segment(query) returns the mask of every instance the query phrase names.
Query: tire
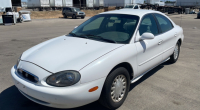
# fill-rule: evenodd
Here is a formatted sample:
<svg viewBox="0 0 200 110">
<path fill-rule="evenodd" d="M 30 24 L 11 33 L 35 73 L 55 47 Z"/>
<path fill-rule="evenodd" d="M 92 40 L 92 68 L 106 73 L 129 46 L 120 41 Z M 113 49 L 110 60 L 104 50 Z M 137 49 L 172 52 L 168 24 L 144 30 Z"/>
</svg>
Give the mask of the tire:
<svg viewBox="0 0 200 110">
<path fill-rule="evenodd" d="M 111 72 L 106 79 L 106 80 L 103 87 L 99 101 L 102 105 L 110 109 L 116 109 L 120 107 L 122 105 L 126 98 L 128 94 L 130 86 L 130 78 L 129 73 L 124 67 L 120 67 L 116 69 Z M 115 99 L 114 96 L 113 98 L 111 97 L 115 94 L 117 94 L 121 96 L 121 100 L 119 97 Z M 112 85 L 113 87 L 117 87 L 116 86 L 118 87 L 116 89 L 112 89 Z M 124 85 L 122 84 L 125 80 L 126 83 Z M 124 81 L 123 81 L 119 79 L 124 79 Z M 114 86 L 114 82 L 116 85 Z M 124 88 L 126 89 L 123 89 Z"/>
<path fill-rule="evenodd" d="M 65 17 L 63 18 L 67 18 L 66 14 L 62 15 Z"/>
<path fill-rule="evenodd" d="M 174 50 L 173 54 L 171 55 L 169 60 L 167 61 L 170 63 L 174 63 L 178 60 L 180 52 L 180 42 L 177 42 L 177 43 Z M 177 50 L 178 50 L 178 51 L 177 52 Z"/>
<path fill-rule="evenodd" d="M 81 17 L 81 19 L 84 19 L 86 17 Z"/>
<path fill-rule="evenodd" d="M 73 15 L 72 18 L 75 19 L 76 19 L 76 15 Z"/>
</svg>

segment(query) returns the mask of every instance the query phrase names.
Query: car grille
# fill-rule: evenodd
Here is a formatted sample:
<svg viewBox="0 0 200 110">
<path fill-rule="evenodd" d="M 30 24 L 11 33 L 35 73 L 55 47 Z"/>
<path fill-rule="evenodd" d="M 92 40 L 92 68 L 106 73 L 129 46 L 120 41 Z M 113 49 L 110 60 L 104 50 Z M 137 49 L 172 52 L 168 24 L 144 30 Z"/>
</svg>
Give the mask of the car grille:
<svg viewBox="0 0 200 110">
<path fill-rule="evenodd" d="M 25 70 L 21 69 L 17 69 L 17 74 L 24 79 L 31 82 L 36 83 L 39 81 L 39 78 L 31 73 Z"/>
<path fill-rule="evenodd" d="M 81 14 L 85 14 L 83 13 L 78 13 Z"/>
</svg>

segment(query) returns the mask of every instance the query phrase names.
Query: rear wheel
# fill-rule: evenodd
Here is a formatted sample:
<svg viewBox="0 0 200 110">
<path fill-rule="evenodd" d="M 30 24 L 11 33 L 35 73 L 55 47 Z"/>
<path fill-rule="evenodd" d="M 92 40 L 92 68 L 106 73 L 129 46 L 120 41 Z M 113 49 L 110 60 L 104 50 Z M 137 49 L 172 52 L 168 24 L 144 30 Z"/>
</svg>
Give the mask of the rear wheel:
<svg viewBox="0 0 200 110">
<path fill-rule="evenodd" d="M 65 17 L 63 18 L 67 18 L 66 14 L 62 15 Z"/>
<path fill-rule="evenodd" d="M 180 51 L 180 43 L 178 41 L 177 43 L 174 50 L 173 54 L 170 56 L 170 60 L 167 61 L 170 63 L 174 63 L 178 60 Z"/>
<path fill-rule="evenodd" d="M 101 95 L 99 100 L 102 105 L 110 109 L 116 109 L 120 107 L 122 105 L 126 98 L 128 94 L 130 86 L 130 77 L 128 72 L 124 67 L 120 67 L 116 69 L 109 74 L 104 84 Z"/>
<path fill-rule="evenodd" d="M 72 18 L 75 19 L 76 19 L 76 15 L 73 15 Z"/>
</svg>

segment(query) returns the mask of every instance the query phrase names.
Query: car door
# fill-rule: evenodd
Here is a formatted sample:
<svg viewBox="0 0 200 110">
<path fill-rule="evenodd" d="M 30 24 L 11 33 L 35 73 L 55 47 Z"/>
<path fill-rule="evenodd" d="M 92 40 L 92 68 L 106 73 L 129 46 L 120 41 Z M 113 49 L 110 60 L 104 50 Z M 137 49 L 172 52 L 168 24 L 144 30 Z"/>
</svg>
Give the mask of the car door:
<svg viewBox="0 0 200 110">
<path fill-rule="evenodd" d="M 70 16 L 72 16 L 74 12 L 74 8 L 70 8 L 69 11 Z"/>
<path fill-rule="evenodd" d="M 161 34 L 160 35 L 162 39 L 162 41 L 160 45 L 162 47 L 163 59 L 167 59 L 173 52 L 177 41 L 176 38 L 178 36 L 175 28 L 171 22 L 168 18 L 160 14 L 154 14 L 156 19 L 157 19 L 158 23 L 159 26 L 161 30 Z"/>
<path fill-rule="evenodd" d="M 69 8 L 66 8 L 65 11 L 65 13 L 68 17 L 69 15 Z"/>
<path fill-rule="evenodd" d="M 137 76 L 147 71 L 153 67 L 157 65 L 161 62 L 162 62 L 162 55 L 161 53 L 162 49 L 159 43 L 161 40 L 159 35 L 160 31 L 158 27 L 157 23 L 153 15 L 152 14 L 148 14 L 143 17 L 140 23 L 140 25 L 137 33 L 136 38 L 140 38 L 142 34 L 148 32 L 148 33 L 152 33 L 155 37 L 154 39 L 148 40 L 137 40 L 135 44 L 136 44 L 137 52 L 138 53 L 137 56 L 138 74 L 135 76 Z"/>
<path fill-rule="evenodd" d="M 66 10 L 65 6 L 62 10 L 62 11 L 63 16 L 66 12 Z"/>
<path fill-rule="evenodd" d="M 67 16 L 72 16 L 72 9 L 71 8 L 67 8 L 67 11 L 66 12 Z"/>
</svg>

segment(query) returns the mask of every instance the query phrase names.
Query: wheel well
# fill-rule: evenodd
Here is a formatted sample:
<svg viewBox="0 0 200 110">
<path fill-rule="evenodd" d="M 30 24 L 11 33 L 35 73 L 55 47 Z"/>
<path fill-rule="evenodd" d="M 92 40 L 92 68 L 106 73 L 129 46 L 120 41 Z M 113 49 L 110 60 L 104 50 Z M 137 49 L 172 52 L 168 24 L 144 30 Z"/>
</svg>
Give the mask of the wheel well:
<svg viewBox="0 0 200 110">
<path fill-rule="evenodd" d="M 117 65 L 112 69 L 110 73 L 114 70 L 119 67 L 123 67 L 127 69 L 129 73 L 130 77 L 130 80 L 133 79 L 134 74 L 132 66 L 128 63 L 126 62 L 122 63 L 121 63 Z"/>
<path fill-rule="evenodd" d="M 180 47 L 182 43 L 182 40 L 180 39 L 177 41 L 180 43 Z"/>
</svg>

